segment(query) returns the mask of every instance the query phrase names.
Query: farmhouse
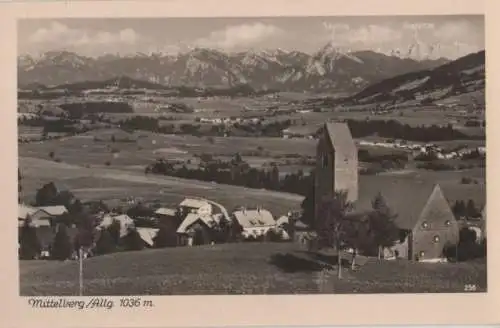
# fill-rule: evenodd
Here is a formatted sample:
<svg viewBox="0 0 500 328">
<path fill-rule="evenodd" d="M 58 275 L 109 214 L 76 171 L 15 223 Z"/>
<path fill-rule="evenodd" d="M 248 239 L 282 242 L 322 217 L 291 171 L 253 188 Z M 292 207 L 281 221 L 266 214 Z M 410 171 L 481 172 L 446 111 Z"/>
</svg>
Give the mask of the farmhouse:
<svg viewBox="0 0 500 328">
<path fill-rule="evenodd" d="M 163 208 L 159 208 L 155 211 L 155 215 L 159 218 L 161 219 L 166 218 L 172 218 L 176 216 L 177 215 L 177 211 L 176 209 L 161 207 Z"/>
<path fill-rule="evenodd" d="M 324 125 L 317 145 L 315 179 L 315 213 L 318 214 L 320 203 L 326 197 L 332 195 L 335 190 L 346 190 L 348 194 L 348 200 L 355 202 L 358 198 L 358 151 L 348 127 L 346 123 L 337 123 L 329 122 Z"/>
<path fill-rule="evenodd" d="M 276 222 L 273 217 L 271 213 L 267 210 L 258 208 L 250 210 L 243 208 L 233 212 L 232 215 L 233 220 L 239 224 L 243 228 L 242 235 L 245 238 L 256 237 L 265 235 L 269 230 L 276 227 Z"/>
<path fill-rule="evenodd" d="M 110 214 L 105 214 L 101 219 L 101 221 L 98 227 L 100 229 L 104 229 L 108 227 L 115 221 L 119 223 L 120 225 L 120 237 L 124 237 L 128 233 L 129 229 L 134 227 L 135 226 L 134 222 L 128 215 L 124 214 L 120 215 Z"/>
<path fill-rule="evenodd" d="M 36 227 L 52 227 L 55 223 L 55 219 L 68 212 L 64 206 L 51 206 L 39 207 L 37 208 L 28 206 L 24 204 L 19 204 L 18 215 L 18 226 L 22 226 L 28 219 L 30 225 Z"/>
<path fill-rule="evenodd" d="M 212 230 L 223 218 L 222 214 L 213 215 L 193 213 L 188 213 L 176 231 L 178 235 L 178 246 L 189 246 L 207 244 L 212 241 Z"/>
<path fill-rule="evenodd" d="M 360 184 L 360 198 L 355 204 L 355 211 L 370 211 L 372 207 L 372 201 L 376 196 L 380 192 L 393 212 L 396 216 L 395 221 L 400 230 L 400 238 L 393 247 L 385 251 L 387 257 L 392 257 L 420 261 L 442 261 L 445 257 L 443 253 L 446 248 L 456 244 L 459 237 L 459 228 L 454 216 L 441 188 L 438 184 L 434 184 L 416 179 L 397 178 L 389 180 L 375 177 L 363 177 Z"/>
<path fill-rule="evenodd" d="M 211 215 L 213 211 L 212 206 L 210 203 L 205 200 L 201 199 L 191 198 L 185 198 L 179 205 L 180 208 L 183 214 L 185 215 L 189 213 L 195 213 L 203 216 L 207 215 Z"/>
</svg>

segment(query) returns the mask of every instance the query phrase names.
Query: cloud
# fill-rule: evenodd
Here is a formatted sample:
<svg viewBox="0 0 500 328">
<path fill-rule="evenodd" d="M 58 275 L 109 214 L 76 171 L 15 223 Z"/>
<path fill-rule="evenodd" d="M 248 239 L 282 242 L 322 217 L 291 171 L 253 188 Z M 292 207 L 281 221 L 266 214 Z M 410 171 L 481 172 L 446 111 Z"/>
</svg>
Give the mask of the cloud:
<svg viewBox="0 0 500 328">
<path fill-rule="evenodd" d="M 28 48 L 35 48 L 41 51 L 60 49 L 69 49 L 79 51 L 88 54 L 94 53 L 99 54 L 103 52 L 126 48 L 128 46 L 134 46 L 142 38 L 134 29 L 127 28 L 116 32 L 98 31 L 94 31 L 76 28 L 71 28 L 61 23 L 54 21 L 47 27 L 43 27 L 38 29 L 28 36 Z"/>
<path fill-rule="evenodd" d="M 251 24 L 246 24 L 229 26 L 224 29 L 211 32 L 208 36 L 194 41 L 194 45 L 197 46 L 222 49 L 227 50 L 234 50 L 238 48 L 255 46 L 263 42 L 281 36 L 286 32 L 280 28 L 273 25 L 258 22 Z"/>
<path fill-rule="evenodd" d="M 346 24 L 339 24 L 324 22 L 323 27 L 329 35 L 330 41 L 341 46 L 348 46 L 359 43 L 362 43 L 368 46 L 374 44 L 397 40 L 397 39 L 401 38 L 401 32 L 386 26 L 373 24 L 352 28 Z"/>
<path fill-rule="evenodd" d="M 435 25 L 432 23 L 410 23 L 406 22 L 403 24 L 403 28 L 409 30 L 417 31 L 422 30 L 426 30 L 435 28 Z"/>
</svg>

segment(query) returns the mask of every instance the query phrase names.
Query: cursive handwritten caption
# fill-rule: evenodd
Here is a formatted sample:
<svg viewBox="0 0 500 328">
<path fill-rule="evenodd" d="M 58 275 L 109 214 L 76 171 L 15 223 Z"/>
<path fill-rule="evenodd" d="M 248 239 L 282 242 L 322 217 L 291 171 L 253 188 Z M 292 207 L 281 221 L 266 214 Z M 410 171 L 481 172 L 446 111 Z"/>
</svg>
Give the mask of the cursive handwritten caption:
<svg viewBox="0 0 500 328">
<path fill-rule="evenodd" d="M 62 309 L 60 308 L 82 310 L 91 309 L 103 309 L 110 310 L 117 306 L 123 308 L 149 308 L 154 307 L 153 301 L 140 298 L 141 297 L 130 297 L 118 299 L 118 302 L 110 298 L 102 297 L 91 297 L 90 299 L 86 300 L 62 298 L 28 298 L 28 304 L 33 308 L 48 309 L 53 308 Z"/>
</svg>

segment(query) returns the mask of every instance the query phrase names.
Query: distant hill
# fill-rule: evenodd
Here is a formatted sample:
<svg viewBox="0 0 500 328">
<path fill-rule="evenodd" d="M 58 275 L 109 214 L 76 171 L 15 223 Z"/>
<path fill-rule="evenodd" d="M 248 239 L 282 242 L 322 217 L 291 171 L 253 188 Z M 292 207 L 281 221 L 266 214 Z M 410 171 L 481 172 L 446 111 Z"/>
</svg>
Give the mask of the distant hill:
<svg viewBox="0 0 500 328">
<path fill-rule="evenodd" d="M 311 55 L 297 51 L 272 50 L 264 51 L 250 51 L 235 53 L 227 53 L 212 49 L 198 48 L 176 55 L 152 54 L 148 55 L 142 54 L 127 56 L 109 55 L 93 58 L 66 51 L 50 51 L 37 58 L 25 55 L 18 57 L 18 79 L 20 88 L 37 83 L 48 86 L 52 86 L 90 81 L 107 81 L 118 76 L 127 77 L 135 81 L 146 81 L 152 84 L 145 87 L 156 88 L 153 84 L 199 88 L 229 88 L 241 85 L 247 85 L 257 90 L 274 89 L 282 91 L 344 92 L 353 93 L 381 80 L 405 73 L 433 68 L 446 63 L 447 59 L 425 60 L 421 61 L 368 51 L 345 52 L 338 49 L 330 43 Z"/>
<path fill-rule="evenodd" d="M 344 103 L 357 104 L 366 104 L 387 102 L 388 103 L 396 103 L 412 101 L 422 103 L 431 103 L 438 100 L 469 93 L 480 91 L 484 92 L 485 84 L 485 51 L 481 51 L 460 58 L 432 69 L 421 70 L 396 76 L 371 85 L 358 93 L 346 99 Z"/>
</svg>

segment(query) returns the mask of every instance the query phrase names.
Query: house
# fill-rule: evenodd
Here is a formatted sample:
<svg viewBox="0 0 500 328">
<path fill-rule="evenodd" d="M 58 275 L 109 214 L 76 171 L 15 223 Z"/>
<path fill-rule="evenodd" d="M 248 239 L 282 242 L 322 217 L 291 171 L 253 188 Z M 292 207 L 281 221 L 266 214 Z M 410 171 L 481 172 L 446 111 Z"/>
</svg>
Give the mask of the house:
<svg viewBox="0 0 500 328">
<path fill-rule="evenodd" d="M 391 249 L 386 249 L 384 253 L 387 257 L 429 262 L 436 262 L 445 260 L 444 249 L 458 244 L 459 232 L 459 225 L 455 219 L 449 204 L 439 184 L 435 184 L 415 178 L 396 178 L 390 179 L 380 176 L 365 176 L 361 179 L 359 200 L 355 204 L 355 211 L 362 212 L 372 211 L 372 202 L 376 195 L 380 192 L 396 217 L 394 221 L 400 230 L 400 237 Z"/>
<path fill-rule="evenodd" d="M 187 215 L 189 213 L 194 213 L 198 214 L 202 216 L 209 216 L 213 213 L 213 209 L 211 204 L 207 201 L 202 199 L 190 198 L 186 198 L 179 204 L 179 208 L 180 208 L 183 214 L 183 216 Z"/>
<path fill-rule="evenodd" d="M 55 225 L 55 219 L 68 212 L 64 206 L 58 206 L 32 207 L 28 206 L 24 204 L 19 204 L 18 215 L 18 226 L 22 226 L 28 218 L 30 225 L 36 227 L 40 227 L 44 226 L 51 227 Z"/>
<path fill-rule="evenodd" d="M 46 206 L 38 207 L 39 211 L 42 211 L 38 220 L 49 220 L 53 226 L 55 224 L 57 220 L 57 219 L 64 215 L 68 213 L 68 211 L 65 206 L 61 205 L 56 205 L 52 206 Z"/>
<path fill-rule="evenodd" d="M 168 208 L 159 208 L 155 211 L 155 215 L 160 219 L 169 218 L 175 218 L 177 215 L 177 211 L 176 209 Z"/>
<path fill-rule="evenodd" d="M 154 214 L 158 224 L 166 226 L 174 230 L 175 231 L 178 227 L 180 223 L 179 219 L 178 212 L 176 209 L 168 208 L 160 208 L 155 211 L 155 214 Z"/>
<path fill-rule="evenodd" d="M 30 219 L 30 218 L 37 210 L 36 208 L 23 204 L 19 204 L 18 207 L 18 226 L 20 227 L 24 226 L 26 219 Z"/>
<path fill-rule="evenodd" d="M 244 238 L 256 237 L 265 235 L 269 230 L 276 227 L 276 222 L 273 217 L 271 213 L 267 210 L 258 208 L 252 210 L 243 208 L 233 212 L 232 215 L 233 222 L 237 222 L 243 229 L 242 234 Z"/>
<path fill-rule="evenodd" d="M 186 216 L 179 226 L 176 231 L 178 235 L 178 245 L 183 246 L 189 246 L 207 244 L 212 242 L 212 235 L 213 229 L 223 218 L 223 214 L 214 215 L 202 214 L 191 212 Z"/>
<path fill-rule="evenodd" d="M 323 126 L 317 146 L 316 152 L 315 197 L 315 213 L 318 214 L 321 202 L 326 197 L 332 195 L 335 190 L 346 190 L 348 195 L 348 200 L 353 202 L 358 199 L 358 151 L 347 124 L 328 122 Z"/>
<path fill-rule="evenodd" d="M 105 214 L 101 219 L 101 221 L 97 228 L 99 229 L 99 230 L 108 228 L 114 221 L 117 221 L 120 225 L 120 237 L 122 237 L 126 236 L 131 228 L 135 227 L 135 224 L 133 220 L 128 215 L 124 214 L 119 215 L 113 214 Z"/>
</svg>

